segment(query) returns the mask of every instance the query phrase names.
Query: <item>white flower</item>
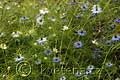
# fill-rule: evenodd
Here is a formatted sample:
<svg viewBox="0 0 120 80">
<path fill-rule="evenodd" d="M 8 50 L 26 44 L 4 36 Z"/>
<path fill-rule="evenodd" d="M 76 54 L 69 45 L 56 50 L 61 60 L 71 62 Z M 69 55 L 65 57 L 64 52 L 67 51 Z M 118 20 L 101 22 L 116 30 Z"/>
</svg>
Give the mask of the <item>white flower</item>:
<svg viewBox="0 0 120 80">
<path fill-rule="evenodd" d="M 3 37 L 5 35 L 2 31 L 0 34 L 0 37 Z"/>
<path fill-rule="evenodd" d="M 87 68 L 87 70 L 93 70 L 95 67 L 93 65 L 89 65 Z"/>
<path fill-rule="evenodd" d="M 36 20 L 38 25 L 43 25 L 44 22 L 43 17 L 44 16 L 39 16 Z"/>
<path fill-rule="evenodd" d="M 45 14 L 50 12 L 47 10 L 49 9 L 45 8 L 38 11 L 40 11 L 40 14 L 46 15 Z"/>
<path fill-rule="evenodd" d="M 59 79 L 62 80 L 66 80 L 66 78 L 67 77 L 63 76 Z"/>
<path fill-rule="evenodd" d="M 2 77 L 5 78 L 6 76 L 7 75 L 3 74 Z"/>
<path fill-rule="evenodd" d="M 86 10 L 88 8 L 89 4 L 89 2 L 86 2 L 86 4 L 85 2 L 81 8 L 82 10 Z"/>
<path fill-rule="evenodd" d="M 93 72 L 90 70 L 88 70 L 85 72 L 87 76 L 88 75 L 89 75 Z"/>
<path fill-rule="evenodd" d="M 98 45 L 98 43 L 96 39 L 91 41 L 93 42 L 92 43 L 96 45 Z"/>
<path fill-rule="evenodd" d="M 77 77 L 81 77 L 82 75 L 82 73 L 78 71 L 75 73 L 76 78 Z"/>
<path fill-rule="evenodd" d="M 37 40 L 38 45 L 39 44 L 42 44 L 46 42 L 47 40 L 46 36 L 45 38 L 41 38 Z"/>
<path fill-rule="evenodd" d="M 2 43 L 4 44 L 0 44 L 0 48 L 3 49 L 7 49 L 7 48 L 6 44 Z"/>
<path fill-rule="evenodd" d="M 19 35 L 23 33 L 19 31 L 15 32 L 11 32 L 13 33 L 11 34 L 13 38 L 16 38 L 21 36 Z"/>
<path fill-rule="evenodd" d="M 91 10 L 93 14 L 97 14 L 102 12 L 101 7 L 98 5 L 93 5 L 92 10 Z"/>
<path fill-rule="evenodd" d="M 68 26 L 63 26 L 63 29 L 62 30 L 64 31 L 69 29 Z"/>
<path fill-rule="evenodd" d="M 0 6 L 0 9 L 4 8 L 2 7 L 4 6 Z"/>
<path fill-rule="evenodd" d="M 11 67 L 9 66 L 8 66 L 7 69 L 9 72 Z"/>
<path fill-rule="evenodd" d="M 115 80 L 120 80 L 120 78 L 116 78 Z"/>
<path fill-rule="evenodd" d="M 25 57 L 20 54 L 16 59 L 15 57 L 15 61 L 18 62 L 24 59 L 24 58 Z"/>
<path fill-rule="evenodd" d="M 8 6 L 7 5 L 6 10 L 10 10 L 11 8 L 12 7 Z"/>
</svg>

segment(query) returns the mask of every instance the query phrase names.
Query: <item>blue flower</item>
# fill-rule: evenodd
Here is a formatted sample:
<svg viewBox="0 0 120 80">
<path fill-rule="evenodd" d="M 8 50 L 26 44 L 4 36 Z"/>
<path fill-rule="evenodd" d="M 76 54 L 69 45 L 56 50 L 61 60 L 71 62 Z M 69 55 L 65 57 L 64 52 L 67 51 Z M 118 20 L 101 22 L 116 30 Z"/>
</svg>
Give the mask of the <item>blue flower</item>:
<svg viewBox="0 0 120 80">
<path fill-rule="evenodd" d="M 117 36 L 120 41 L 120 35 L 117 35 Z"/>
<path fill-rule="evenodd" d="M 5 35 L 5 33 L 4 32 L 0 32 L 0 37 L 6 36 Z"/>
<path fill-rule="evenodd" d="M 120 36 L 118 35 L 114 35 L 116 36 L 113 36 L 111 40 L 114 41 L 119 41 L 120 40 Z"/>
<path fill-rule="evenodd" d="M 86 31 L 84 30 L 81 30 L 77 31 L 78 35 L 81 36 L 85 36 L 86 35 Z"/>
<path fill-rule="evenodd" d="M 107 67 L 112 67 L 114 65 L 110 62 L 109 62 L 105 64 Z"/>
<path fill-rule="evenodd" d="M 75 42 L 74 45 L 75 48 L 82 48 L 83 45 L 81 41 L 77 41 L 79 42 Z"/>
<path fill-rule="evenodd" d="M 62 60 L 58 57 L 54 57 L 53 60 L 53 62 L 57 63 L 61 61 Z"/>
<path fill-rule="evenodd" d="M 100 0 L 94 0 L 94 2 L 98 2 Z"/>
<path fill-rule="evenodd" d="M 120 19 L 115 19 L 114 22 L 119 23 L 120 23 Z"/>
<path fill-rule="evenodd" d="M 21 21 L 25 21 L 29 19 L 30 18 L 25 17 L 21 17 L 20 19 Z"/>
</svg>

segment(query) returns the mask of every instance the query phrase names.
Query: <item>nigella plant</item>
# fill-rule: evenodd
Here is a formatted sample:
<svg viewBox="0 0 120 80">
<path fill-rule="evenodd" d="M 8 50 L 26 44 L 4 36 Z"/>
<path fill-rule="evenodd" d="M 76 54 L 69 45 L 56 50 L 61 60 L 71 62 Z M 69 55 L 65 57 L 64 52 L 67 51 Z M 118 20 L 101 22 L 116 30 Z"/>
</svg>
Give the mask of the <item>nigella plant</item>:
<svg viewBox="0 0 120 80">
<path fill-rule="evenodd" d="M 93 5 L 92 10 L 91 10 L 93 14 L 98 14 L 102 12 L 102 8 L 98 5 Z"/>
<path fill-rule="evenodd" d="M 87 70 L 92 70 L 96 68 L 92 65 L 89 65 L 87 68 Z"/>
<path fill-rule="evenodd" d="M 49 13 L 49 12 L 48 8 L 42 8 L 44 9 L 40 9 L 39 11 L 41 15 L 44 15 Z"/>
<path fill-rule="evenodd" d="M 82 76 L 82 72 L 78 71 L 75 73 L 76 78 L 77 77 L 81 77 Z"/>
<path fill-rule="evenodd" d="M 54 57 L 53 60 L 53 62 L 58 63 L 62 60 L 58 57 Z"/>
<path fill-rule="evenodd" d="M 78 41 L 74 43 L 74 47 L 77 48 L 82 48 L 83 45 L 81 41 Z"/>
<path fill-rule="evenodd" d="M 92 70 L 86 70 L 85 74 L 88 75 L 90 75 L 92 72 Z"/>
<path fill-rule="evenodd" d="M 23 33 L 19 31 L 15 31 L 17 32 L 12 32 L 11 36 L 14 38 L 16 38 L 21 37 L 19 36 Z"/>
<path fill-rule="evenodd" d="M 77 32 L 79 36 L 85 36 L 86 35 L 86 31 L 84 30 L 78 30 Z"/>
<path fill-rule="evenodd" d="M 108 62 L 104 65 L 106 65 L 106 67 L 112 67 L 114 65 L 110 62 Z"/>
<path fill-rule="evenodd" d="M 69 29 L 68 26 L 65 25 L 65 27 L 64 25 L 62 30 L 65 31 Z"/>
<path fill-rule="evenodd" d="M 0 0 L 0 80 L 23 80 L 23 78 L 29 80 L 87 80 L 115 80 L 115 78 L 119 77 L 119 73 L 120 49 L 120 0 Z M 17 76 L 13 76 L 16 70 Z M 104 69 L 99 69 L 102 67 Z M 106 74 L 106 70 L 107 72 L 109 74 Z M 99 72 L 99 74 L 95 74 Z M 29 73 L 34 72 L 31 74 Z"/>
<path fill-rule="evenodd" d="M 87 9 L 89 5 L 89 3 L 88 2 L 84 3 L 81 7 L 81 11 L 82 9 L 83 11 Z"/>
<path fill-rule="evenodd" d="M 59 80 L 66 80 L 66 78 L 67 77 L 63 76 L 62 77 L 61 76 Z"/>
<path fill-rule="evenodd" d="M 25 57 L 20 54 L 16 59 L 15 57 L 15 61 L 18 62 L 24 59 L 24 58 Z"/>
<path fill-rule="evenodd" d="M 120 23 L 120 18 L 119 20 L 118 18 L 113 21 L 116 23 Z"/>
<path fill-rule="evenodd" d="M 44 22 L 43 16 L 42 15 L 38 17 L 37 17 L 36 21 L 39 26 L 42 26 Z"/>
<path fill-rule="evenodd" d="M 42 44 L 46 42 L 47 42 L 47 38 L 45 36 L 44 38 L 40 38 L 37 40 L 36 40 L 38 44 Z"/>
<path fill-rule="evenodd" d="M 120 41 L 120 35 L 114 35 L 111 40 L 111 41 L 115 42 L 113 41 Z"/>
<path fill-rule="evenodd" d="M 20 21 L 26 21 L 30 19 L 27 17 L 22 17 L 21 16 Z"/>
</svg>

